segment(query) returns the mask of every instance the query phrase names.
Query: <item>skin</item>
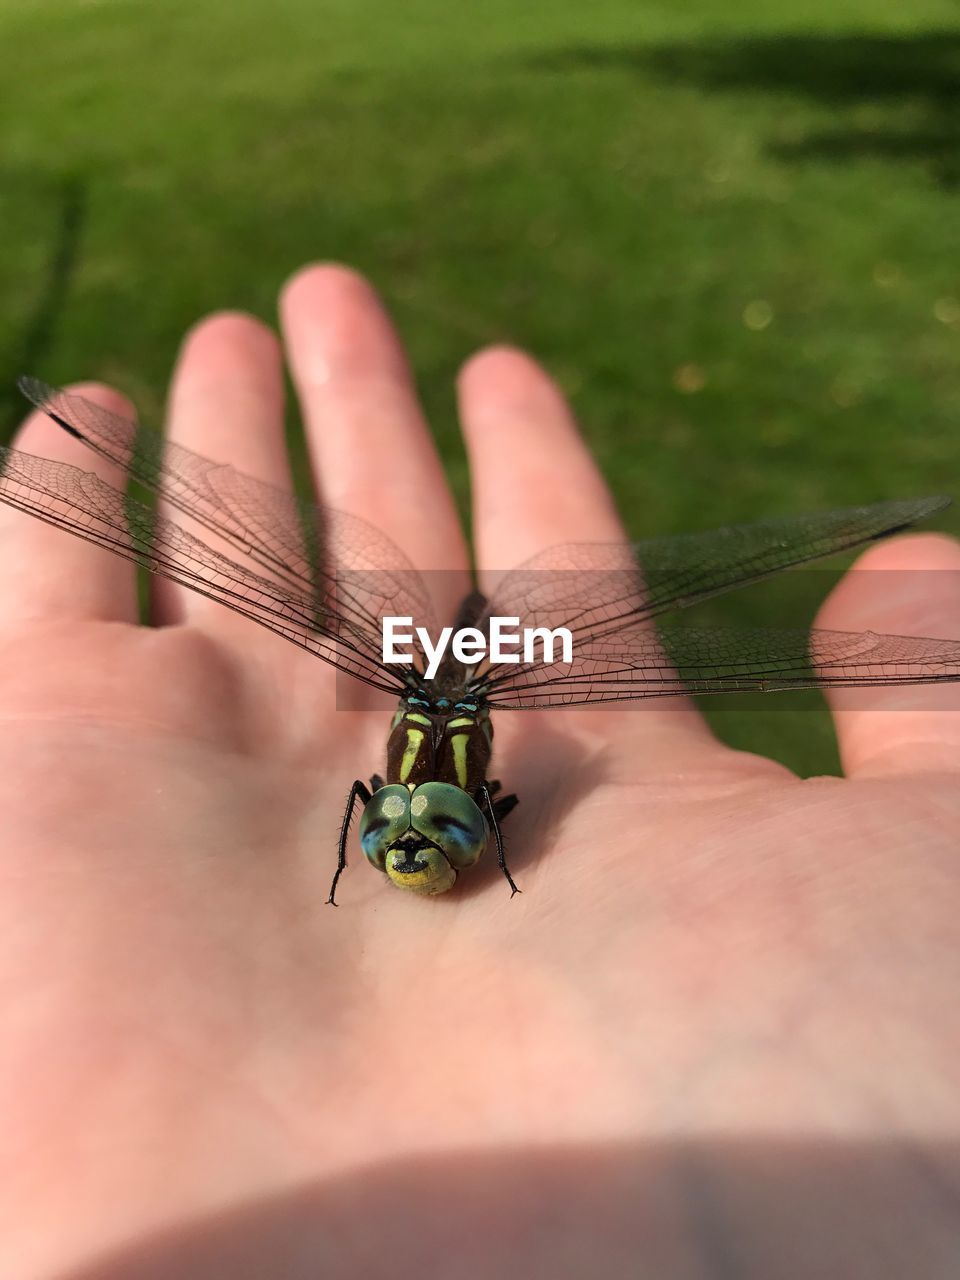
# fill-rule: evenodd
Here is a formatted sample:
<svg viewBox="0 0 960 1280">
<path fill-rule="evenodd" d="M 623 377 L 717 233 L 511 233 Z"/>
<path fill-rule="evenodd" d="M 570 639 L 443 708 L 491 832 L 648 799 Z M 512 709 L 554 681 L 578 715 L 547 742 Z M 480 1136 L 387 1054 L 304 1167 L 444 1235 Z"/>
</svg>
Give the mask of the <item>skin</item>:
<svg viewBox="0 0 960 1280">
<path fill-rule="evenodd" d="M 152 584 L 156 629 L 137 626 L 134 575 L 128 564 L 4 506 L 0 510 L 0 1232 L 4 1277 L 485 1277 L 499 1275 L 652 1277 L 952 1276 L 960 1227 L 959 1089 L 960 722 L 944 689 L 863 691 L 834 705 L 845 778 L 799 779 L 776 763 L 717 743 L 693 707 L 676 702 L 639 708 L 498 715 L 494 774 L 522 797 L 505 833 L 522 895 L 511 901 L 491 853 L 451 894 L 427 901 L 396 891 L 351 848 L 338 910 L 325 906 L 346 790 L 381 765 L 388 711 L 335 711 L 332 671 L 249 621 L 165 581 Z M 466 548 L 398 339 L 370 285 L 339 266 L 301 270 L 281 294 L 281 329 L 324 500 L 376 522 L 419 566 L 451 570 L 446 608 L 465 574 Z M 478 562 L 500 570 L 555 542 L 621 537 L 609 495 L 555 386 L 525 354 L 501 347 L 476 354 L 459 376 L 460 411 L 472 473 Z M 172 378 L 168 433 L 191 448 L 283 485 L 281 345 L 266 327 L 244 314 L 217 313 L 188 333 Z M 868 550 L 823 606 L 819 626 L 960 637 L 957 575 L 927 574 L 911 594 L 868 571 L 896 567 L 960 570 L 960 546 L 939 534 L 913 534 Z M 25 451 L 110 471 L 44 417 L 31 415 L 15 443 Z M 126 403 L 106 386 L 75 387 L 117 411 Z"/>
</svg>

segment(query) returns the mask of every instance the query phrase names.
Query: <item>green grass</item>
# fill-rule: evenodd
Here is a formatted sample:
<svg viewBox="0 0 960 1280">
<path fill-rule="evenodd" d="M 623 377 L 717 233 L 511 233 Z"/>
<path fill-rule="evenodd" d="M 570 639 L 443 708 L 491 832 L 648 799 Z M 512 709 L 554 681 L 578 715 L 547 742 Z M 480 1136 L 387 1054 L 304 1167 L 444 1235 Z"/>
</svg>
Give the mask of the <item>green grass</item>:
<svg viewBox="0 0 960 1280">
<path fill-rule="evenodd" d="M 0 91 L 0 386 L 25 369 L 52 381 L 94 376 L 116 383 L 155 416 L 182 331 L 207 309 L 236 305 L 272 319 L 278 283 L 307 259 L 340 258 L 367 272 L 386 296 L 410 345 L 428 410 L 462 501 L 467 485 L 450 388 L 456 367 L 476 345 L 508 337 L 537 353 L 571 394 L 587 435 L 637 537 L 899 494 L 959 489 L 960 298 L 960 15 L 953 0 L 876 0 L 661 4 L 616 0 L 454 6 L 442 0 L 280 0 L 269 8 L 246 0 L 7 2 L 0 4 L 5 69 Z M 715 721 L 728 738 L 773 753 L 804 771 L 836 767 L 824 714 L 722 709 Z M 20 409 L 11 396 L 0 403 L 10 424 Z M 770 322 L 751 329 L 744 313 Z"/>
</svg>

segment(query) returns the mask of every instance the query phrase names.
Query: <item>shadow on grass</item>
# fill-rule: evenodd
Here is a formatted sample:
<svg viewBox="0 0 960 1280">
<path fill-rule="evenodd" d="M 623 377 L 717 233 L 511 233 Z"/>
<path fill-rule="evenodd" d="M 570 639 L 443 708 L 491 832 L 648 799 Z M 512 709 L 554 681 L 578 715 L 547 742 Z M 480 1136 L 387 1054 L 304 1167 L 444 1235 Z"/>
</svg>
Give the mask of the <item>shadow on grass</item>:
<svg viewBox="0 0 960 1280">
<path fill-rule="evenodd" d="M 608 1280 L 657 1280 L 735 1277 L 790 1280 L 836 1277 L 846 1280 L 942 1280 L 955 1275 L 960 1153 L 950 1145 L 842 1141 L 727 1140 L 545 1147 L 409 1157 L 375 1165 L 246 1204 L 143 1238 L 57 1280 L 315 1280 L 319 1275 L 368 1280 L 445 1277 L 473 1280 L 497 1276 L 549 1276 L 554 1280 L 596 1275 Z M 399 1064 L 384 1086 L 404 1087 Z"/>
<path fill-rule="evenodd" d="M 69 175 L 61 180 L 56 196 L 57 206 L 55 228 L 46 269 L 39 279 L 33 311 L 18 340 L 12 345 L 8 359 L 0 367 L 0 438 L 8 441 L 25 415 L 27 406 L 15 387 L 19 375 L 40 373 L 76 267 L 79 245 L 87 210 L 86 186 L 77 176 Z"/>
<path fill-rule="evenodd" d="M 791 35 L 659 45 L 613 46 L 583 44 L 548 52 L 532 60 L 541 70 L 561 72 L 568 69 L 629 70 L 718 91 L 751 91 L 811 99 L 837 109 L 837 123 L 825 129 L 815 127 L 798 137 L 769 139 L 768 151 L 789 162 L 810 159 L 843 162 L 859 157 L 873 157 L 893 162 L 922 162 L 939 185 L 949 190 L 960 186 L 960 31 L 942 30 L 910 35 Z"/>
</svg>

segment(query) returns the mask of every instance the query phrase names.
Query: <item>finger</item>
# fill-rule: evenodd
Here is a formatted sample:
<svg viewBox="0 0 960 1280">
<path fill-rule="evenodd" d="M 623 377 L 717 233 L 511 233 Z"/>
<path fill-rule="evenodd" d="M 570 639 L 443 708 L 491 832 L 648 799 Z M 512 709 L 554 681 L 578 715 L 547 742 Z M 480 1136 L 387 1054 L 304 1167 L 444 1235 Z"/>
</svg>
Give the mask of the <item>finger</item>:
<svg viewBox="0 0 960 1280">
<path fill-rule="evenodd" d="M 830 630 L 861 631 L 960 640 L 960 543 L 942 534 L 907 535 L 865 551 L 829 596 L 817 616 L 816 626 Z M 940 768 L 955 771 L 960 767 L 960 688 L 956 684 L 827 690 L 837 731 L 842 763 L 847 775 L 874 775 Z"/>
<path fill-rule="evenodd" d="M 138 612 L 135 569 L 131 563 L 20 510 L 0 505 L 0 621 L 11 623 L 28 619 L 77 618 L 137 622 Z M 32 412 L 11 442 L 14 449 L 92 472 L 122 491 L 126 483 L 123 473 L 57 424 L 43 412 Z M 123 396 L 109 387 L 93 383 L 80 383 L 66 388 L 116 413 L 132 418 L 133 408 Z"/>
<path fill-rule="evenodd" d="M 467 587 L 468 551 L 437 452 L 418 404 L 413 381 L 399 339 L 376 293 L 362 277 L 338 265 L 306 267 L 288 282 L 281 300 L 282 324 L 294 380 L 299 396 L 322 502 L 370 522 L 395 542 L 417 568 L 430 571 L 426 576 L 439 617 L 449 618 Z"/>
<path fill-rule="evenodd" d="M 482 583 L 488 590 L 500 573 L 552 545 L 573 542 L 626 542 L 626 536 L 609 491 L 578 430 L 564 396 L 538 365 L 522 352 L 498 346 L 474 356 L 462 370 L 459 382 L 460 413 L 471 467 L 475 539 Z M 711 737 L 704 722 L 687 698 L 624 705 L 646 713 L 636 721 L 646 729 L 662 730 L 664 726 L 679 727 L 684 735 Z"/>
<path fill-rule="evenodd" d="M 470 464 L 475 542 L 478 562 L 491 574 L 514 567 L 546 547 L 569 541 L 622 542 L 627 538 L 608 489 L 580 435 L 564 397 L 545 373 L 523 352 L 498 346 L 479 353 L 464 366 L 459 379 L 460 412 Z"/>
<path fill-rule="evenodd" d="M 167 438 L 208 459 L 229 464 L 248 475 L 284 489 L 292 488 L 284 435 L 282 363 L 279 342 L 269 328 L 253 317 L 239 312 L 221 312 L 204 319 L 186 336 L 173 374 L 167 417 Z M 153 590 L 154 617 L 161 623 L 211 618 L 217 627 L 249 628 L 253 625 L 202 595 L 158 577 Z M 199 534 L 208 545 L 229 555 L 230 547 L 205 531 L 195 530 L 176 510 L 168 509 L 161 499 L 158 510 Z"/>
</svg>

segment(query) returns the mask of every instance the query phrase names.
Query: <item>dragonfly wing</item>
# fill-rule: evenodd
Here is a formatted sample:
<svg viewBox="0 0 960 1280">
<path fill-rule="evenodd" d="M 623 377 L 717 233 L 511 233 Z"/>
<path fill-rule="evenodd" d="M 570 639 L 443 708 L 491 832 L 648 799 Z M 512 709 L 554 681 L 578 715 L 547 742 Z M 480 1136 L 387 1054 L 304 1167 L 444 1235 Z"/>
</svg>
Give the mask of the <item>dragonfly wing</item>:
<svg viewBox="0 0 960 1280">
<path fill-rule="evenodd" d="M 628 652 L 641 651 L 646 662 L 648 644 L 657 645 L 652 619 L 671 610 L 686 607 L 786 569 L 862 545 L 908 527 L 950 504 L 943 496 L 878 503 L 634 543 L 604 544 L 571 544 L 552 547 L 502 577 L 488 603 L 486 617 L 519 618 L 519 627 L 570 631 L 574 656 L 584 664 L 576 675 L 582 683 L 593 661 L 610 656 L 604 642 L 615 642 Z M 565 676 L 537 650 L 537 661 L 478 670 L 473 682 L 491 697 L 522 688 L 528 701 L 535 684 L 550 685 Z M 632 697 L 649 696 L 634 684 Z"/>
<path fill-rule="evenodd" d="M 489 615 L 520 616 L 521 626 L 568 627 L 576 644 L 613 633 L 669 611 L 687 607 L 778 572 L 857 547 L 905 529 L 950 505 L 947 497 L 935 496 L 877 503 L 681 535 L 620 544 L 566 544 L 550 548 L 504 575 L 491 594 Z"/>
<path fill-rule="evenodd" d="M 394 670 L 379 662 L 380 638 L 364 634 L 353 619 L 318 600 L 315 593 L 280 585 L 208 546 L 194 535 L 81 468 L 0 447 L 0 500 L 200 593 L 248 617 L 366 683 L 392 693 L 402 692 L 402 682 Z"/>
<path fill-rule="evenodd" d="M 270 583 L 275 590 L 335 614 L 341 640 L 352 634 L 357 646 L 368 646 L 380 664 L 383 614 L 409 615 L 433 634 L 435 627 L 428 593 L 423 580 L 400 549 L 378 529 L 360 518 L 304 501 L 293 494 L 246 475 L 228 464 L 216 463 L 164 437 L 154 429 L 115 414 L 83 398 L 25 377 L 18 383 L 26 396 L 67 430 L 186 517 L 200 545 L 211 534 L 230 548 L 229 563 L 251 571 L 254 581 Z"/>
<path fill-rule="evenodd" d="M 0 498 L 222 602 L 376 686 L 396 691 L 400 676 L 380 659 L 384 615 L 410 616 L 436 634 L 425 584 L 397 547 L 368 522 L 310 504 L 225 465 L 214 462 L 79 397 L 25 378 L 20 384 L 26 395 L 68 430 L 186 516 L 192 529 L 181 528 L 80 469 L 8 451 Z M 486 614 L 520 618 L 521 626 L 571 630 L 575 655 L 572 664 L 521 664 L 475 677 L 494 705 L 527 706 L 654 696 L 712 680 L 717 687 L 732 687 L 733 673 L 700 675 L 697 662 L 661 648 L 649 619 L 771 574 L 894 533 L 943 508 L 948 499 L 930 498 L 875 504 L 627 545 L 575 544 L 552 548 L 504 577 Z M 773 688 L 771 678 L 788 678 L 780 668 L 770 670 L 761 647 L 754 670 L 739 671 L 739 679 L 759 682 L 738 687 Z M 204 532 L 229 545 L 229 555 L 206 544 Z M 897 682 L 919 682 L 898 667 Z M 808 683 L 824 683 L 821 675 L 809 672 Z M 923 679 L 953 679 L 941 672 Z"/>
<path fill-rule="evenodd" d="M 592 641 L 573 651 L 573 660 L 521 671 L 493 684 L 487 696 L 492 707 L 518 709 L 624 701 L 693 693 L 762 692 L 795 688 L 915 685 L 960 680 L 960 641 L 820 630 L 732 629 L 719 628 L 637 629 L 631 634 Z"/>
</svg>

